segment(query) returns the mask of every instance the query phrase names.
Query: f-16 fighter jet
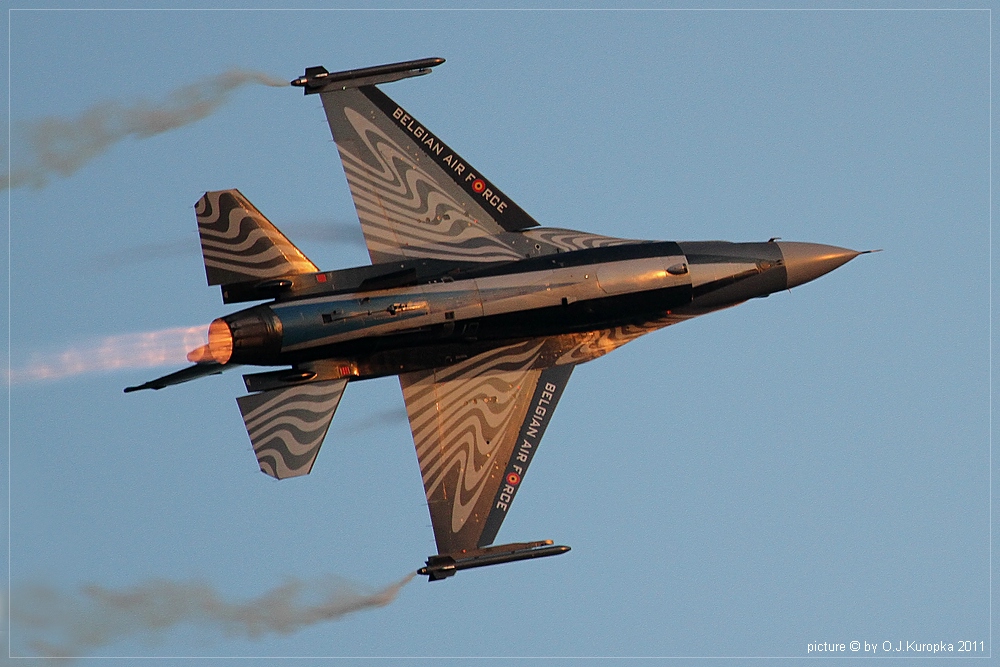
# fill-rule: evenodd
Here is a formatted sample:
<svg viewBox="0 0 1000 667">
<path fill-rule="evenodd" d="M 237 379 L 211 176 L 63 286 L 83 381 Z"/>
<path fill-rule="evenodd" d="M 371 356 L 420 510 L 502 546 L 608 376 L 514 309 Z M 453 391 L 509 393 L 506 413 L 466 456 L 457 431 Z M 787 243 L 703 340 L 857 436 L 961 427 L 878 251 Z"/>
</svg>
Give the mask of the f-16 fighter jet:
<svg viewBox="0 0 1000 667">
<path fill-rule="evenodd" d="M 344 390 L 350 382 L 391 375 L 399 376 L 439 553 L 418 571 L 436 581 L 468 568 L 558 554 L 570 550 L 548 540 L 492 546 L 575 367 L 659 328 L 811 281 L 862 253 L 834 246 L 771 240 L 758 243 L 641 241 L 541 226 L 501 189 L 376 86 L 427 73 L 445 60 L 436 58 L 333 73 L 315 66 L 290 84 L 320 96 L 353 195 L 372 265 L 323 272 L 236 189 L 208 192 L 194 205 L 209 285 L 220 285 L 224 303 L 265 301 L 211 322 L 207 345 L 190 353 L 191 367 L 126 390 L 159 389 L 241 365 L 283 368 L 244 375 L 248 395 L 236 398 L 262 472 L 281 480 L 310 473 Z"/>
</svg>

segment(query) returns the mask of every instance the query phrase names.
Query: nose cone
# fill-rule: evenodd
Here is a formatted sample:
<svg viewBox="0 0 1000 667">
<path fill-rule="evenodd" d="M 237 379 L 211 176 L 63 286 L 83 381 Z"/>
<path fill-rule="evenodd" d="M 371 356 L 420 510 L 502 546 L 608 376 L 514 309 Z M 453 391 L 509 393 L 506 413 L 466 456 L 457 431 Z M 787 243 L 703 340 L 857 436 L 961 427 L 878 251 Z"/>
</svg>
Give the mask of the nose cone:
<svg viewBox="0 0 1000 667">
<path fill-rule="evenodd" d="M 861 253 L 853 250 L 829 245 L 795 242 L 777 242 L 783 256 L 783 261 L 787 274 L 787 288 L 791 288 L 813 280 L 843 265 Z"/>
</svg>

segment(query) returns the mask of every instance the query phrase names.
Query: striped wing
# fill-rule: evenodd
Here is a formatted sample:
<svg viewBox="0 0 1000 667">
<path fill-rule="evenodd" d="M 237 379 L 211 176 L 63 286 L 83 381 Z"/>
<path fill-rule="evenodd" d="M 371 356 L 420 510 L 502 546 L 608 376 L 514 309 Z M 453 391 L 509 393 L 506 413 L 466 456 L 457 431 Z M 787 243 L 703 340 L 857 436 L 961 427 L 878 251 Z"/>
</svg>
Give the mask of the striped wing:
<svg viewBox="0 0 1000 667">
<path fill-rule="evenodd" d="M 540 358 L 547 341 L 539 340 L 501 348 L 444 368 L 399 375 L 439 553 L 454 553 L 491 545 L 509 509 L 573 368 L 572 364 L 542 368 Z"/>
<path fill-rule="evenodd" d="M 307 475 L 311 470 L 347 383 L 346 379 L 325 381 L 266 391 L 236 398 L 262 472 L 278 479 Z"/>
<path fill-rule="evenodd" d="M 236 189 L 204 193 L 195 206 L 207 277 L 209 285 L 223 285 L 253 280 L 268 279 L 297 274 L 318 272 L 318 268 Z"/>
<path fill-rule="evenodd" d="M 492 262 L 524 258 L 511 231 L 537 226 L 537 222 L 456 153 L 373 85 L 321 93 L 326 115 L 342 161 L 372 261 L 378 263 L 410 258 Z"/>
</svg>

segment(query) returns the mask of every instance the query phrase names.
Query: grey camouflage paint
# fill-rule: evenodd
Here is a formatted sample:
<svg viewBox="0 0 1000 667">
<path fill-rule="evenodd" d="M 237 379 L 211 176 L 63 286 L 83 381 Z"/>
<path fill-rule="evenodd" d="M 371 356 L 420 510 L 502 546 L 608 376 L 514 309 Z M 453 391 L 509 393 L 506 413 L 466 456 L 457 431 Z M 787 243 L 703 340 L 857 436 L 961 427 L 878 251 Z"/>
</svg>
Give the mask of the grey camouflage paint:
<svg viewBox="0 0 1000 667">
<path fill-rule="evenodd" d="M 543 341 L 532 341 L 523 344 L 501 348 L 444 368 L 399 375 L 439 553 L 449 553 L 476 548 L 501 479 L 501 473 L 513 450 L 518 430 L 524 419 L 541 372 L 534 366 Z"/>
</svg>

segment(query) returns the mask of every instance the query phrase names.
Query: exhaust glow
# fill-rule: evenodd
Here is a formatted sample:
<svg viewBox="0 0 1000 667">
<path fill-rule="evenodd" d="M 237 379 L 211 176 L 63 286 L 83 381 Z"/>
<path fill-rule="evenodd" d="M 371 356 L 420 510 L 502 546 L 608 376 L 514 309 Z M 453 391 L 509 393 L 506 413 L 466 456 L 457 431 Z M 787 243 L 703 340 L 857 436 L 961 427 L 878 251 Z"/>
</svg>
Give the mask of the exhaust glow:
<svg viewBox="0 0 1000 667">
<path fill-rule="evenodd" d="M 188 357 L 189 352 L 210 343 L 210 328 L 203 325 L 107 337 L 52 353 L 38 353 L 31 355 L 30 362 L 22 367 L 9 370 L 8 384 L 62 379 L 88 373 L 108 372 L 123 369 L 135 369 L 184 364 Z"/>
<path fill-rule="evenodd" d="M 220 318 L 215 320 L 210 324 L 208 332 L 208 343 L 188 353 L 187 360 L 194 363 L 205 363 L 216 362 L 224 365 L 230 360 L 233 349 L 233 340 L 231 330 L 225 321 Z"/>
</svg>

